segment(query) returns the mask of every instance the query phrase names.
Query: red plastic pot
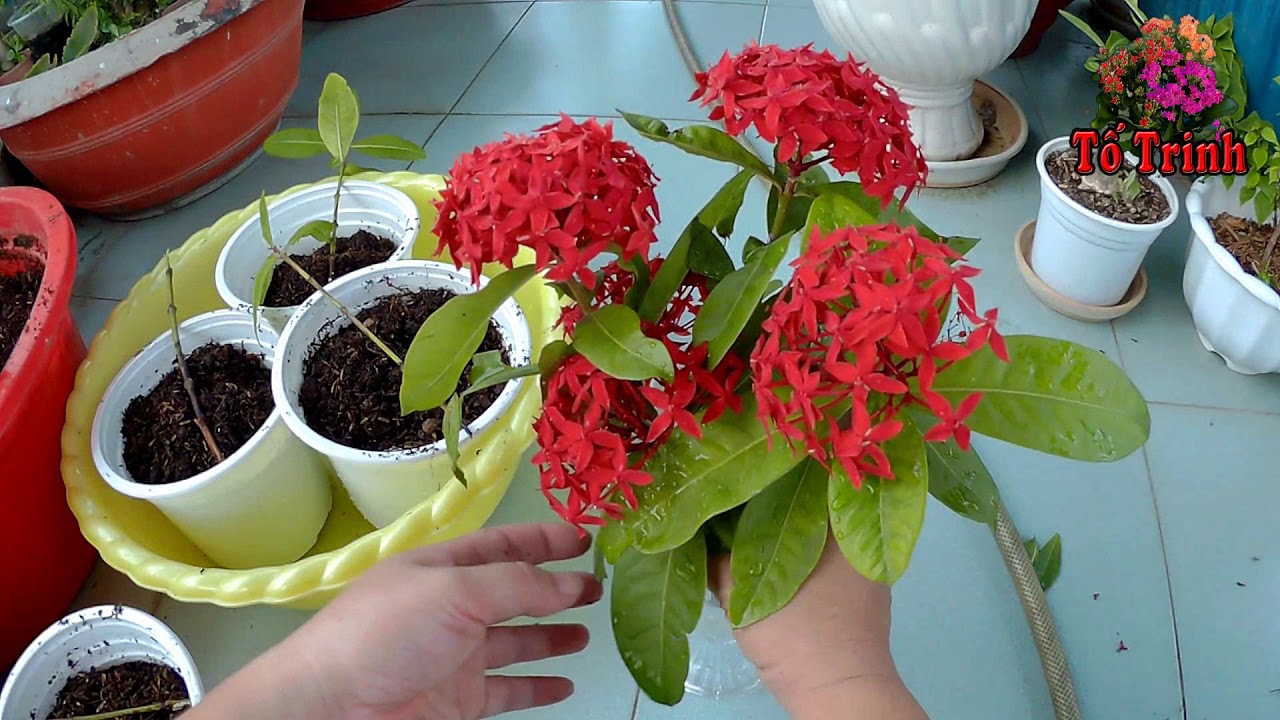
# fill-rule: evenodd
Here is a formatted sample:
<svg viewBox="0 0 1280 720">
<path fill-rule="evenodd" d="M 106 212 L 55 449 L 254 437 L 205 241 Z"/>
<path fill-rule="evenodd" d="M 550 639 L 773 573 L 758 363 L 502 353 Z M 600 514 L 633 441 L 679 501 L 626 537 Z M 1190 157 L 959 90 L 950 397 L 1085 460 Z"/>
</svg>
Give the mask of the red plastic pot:
<svg viewBox="0 0 1280 720">
<path fill-rule="evenodd" d="M 1019 45 L 1012 54 L 1011 58 L 1018 58 L 1028 56 L 1037 50 L 1045 34 L 1059 18 L 1059 11 L 1070 5 L 1073 0 L 1040 0 L 1032 20 L 1030 28 Z"/>
<path fill-rule="evenodd" d="M 113 216 L 141 215 L 183 204 L 217 186 L 213 184 L 249 161 L 278 123 L 299 79 L 303 0 L 193 0 L 135 32 L 63 66 L 0 89 L 0 141 L 66 205 Z"/>
<path fill-rule="evenodd" d="M 0 670 L 9 667 L 33 638 L 64 614 L 92 568 L 97 554 L 82 536 L 76 520 L 68 506 L 61 476 L 61 438 L 67 400 L 73 387 L 76 371 L 87 352 L 69 309 L 76 265 L 77 244 L 74 228 L 61 204 L 51 195 L 35 188 L 0 187 L 0 274 L 13 275 L 37 261 L 45 263 L 45 273 L 33 310 L 14 350 L 0 373 L 0 585 Z M 31 248 L 14 247 L 11 237 L 30 236 L 36 240 Z"/>
<path fill-rule="evenodd" d="M 306 0 L 304 11 L 305 17 L 310 20 L 327 21 L 349 19 L 373 14 L 394 8 L 405 4 L 410 0 Z"/>
</svg>

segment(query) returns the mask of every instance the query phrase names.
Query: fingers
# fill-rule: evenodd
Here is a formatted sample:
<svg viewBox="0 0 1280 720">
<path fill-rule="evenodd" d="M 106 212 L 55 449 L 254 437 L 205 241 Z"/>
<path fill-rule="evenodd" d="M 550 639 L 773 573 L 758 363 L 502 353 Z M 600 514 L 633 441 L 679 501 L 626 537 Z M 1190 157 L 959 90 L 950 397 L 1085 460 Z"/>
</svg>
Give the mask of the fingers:
<svg viewBox="0 0 1280 720">
<path fill-rule="evenodd" d="M 560 677 L 527 677 L 491 676 L 486 678 L 486 701 L 484 717 L 490 717 L 504 713 L 551 705 L 563 701 L 572 695 L 575 686 L 569 679 Z"/>
<path fill-rule="evenodd" d="M 519 617 L 545 617 L 568 609 L 594 603 L 603 595 L 603 587 L 591 573 L 550 572 L 526 563 L 508 563 L 483 565 L 457 570 L 457 579 L 460 591 L 456 595 L 456 611 L 485 626 L 500 624 Z"/>
<path fill-rule="evenodd" d="M 534 565 L 579 557 L 590 548 L 591 536 L 582 536 L 575 527 L 561 522 L 504 526 L 485 529 L 452 541 L 408 551 L 403 557 L 410 562 L 427 567 L 465 567 L 496 563 L 522 562 Z"/>
<path fill-rule="evenodd" d="M 531 662 L 574 654 L 586 648 L 591 635 L 585 626 L 572 624 L 509 626 L 489 628 L 486 639 L 486 660 L 488 669 L 496 669 L 515 664 Z"/>
</svg>

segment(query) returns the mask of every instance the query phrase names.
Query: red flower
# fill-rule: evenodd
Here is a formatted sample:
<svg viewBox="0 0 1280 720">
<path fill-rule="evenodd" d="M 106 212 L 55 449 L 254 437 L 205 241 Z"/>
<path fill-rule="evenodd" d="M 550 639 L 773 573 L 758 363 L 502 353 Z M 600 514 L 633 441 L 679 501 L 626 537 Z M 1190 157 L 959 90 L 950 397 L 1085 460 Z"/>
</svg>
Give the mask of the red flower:
<svg viewBox="0 0 1280 720">
<path fill-rule="evenodd" d="M 627 260 L 636 256 L 647 258 L 659 217 L 654 190 L 657 180 L 647 162 L 629 144 L 613 139 L 612 124 L 602 125 L 593 118 L 579 124 L 566 116 L 530 136 L 512 136 L 460 156 L 450 172 L 448 183 L 436 205 L 440 213 L 434 230 L 458 267 L 468 266 L 477 281 L 483 264 L 496 262 L 510 268 L 520 245 L 535 249 L 539 266 L 553 282 L 576 278 L 589 286 L 596 280 L 587 266 L 599 255 L 616 246 Z"/>
<path fill-rule="evenodd" d="M 899 434 L 905 425 L 896 416 L 906 405 L 920 406 L 938 417 L 940 423 L 928 431 L 927 441 L 940 442 L 953 437 L 967 448 L 970 433 L 964 422 L 981 398 L 974 393 L 954 408 L 932 388 L 935 374 L 986 345 L 1007 362 L 1003 340 L 995 329 L 996 311 L 979 316 L 969 280 L 978 273 L 973 268 L 948 264 L 959 257 L 946 245 L 929 240 L 912 228 L 883 226 L 839 229 L 825 236 L 814 230 L 808 251 L 794 263 L 794 276 L 775 304 L 751 359 L 760 419 L 823 463 L 837 462 L 857 486 L 866 475 L 892 477 L 882 445 Z M 942 315 L 954 297 L 960 316 L 974 327 L 960 343 L 942 335 Z"/>
<path fill-rule="evenodd" d="M 724 55 L 717 65 L 696 76 L 698 88 L 691 99 L 701 99 L 702 106 L 713 106 L 709 119 L 724 121 L 728 134 L 738 136 L 752 126 L 766 142 L 777 143 L 778 157 L 789 166 L 792 177 L 799 176 L 806 168 L 828 160 L 839 173 L 856 173 L 867 192 L 890 205 L 897 190 L 904 190 L 904 198 L 922 183 L 928 168 L 910 133 L 907 109 L 893 89 L 851 57 L 840 61 L 829 52 L 814 50 L 811 45 L 793 50 L 750 44 L 736 56 Z"/>
</svg>

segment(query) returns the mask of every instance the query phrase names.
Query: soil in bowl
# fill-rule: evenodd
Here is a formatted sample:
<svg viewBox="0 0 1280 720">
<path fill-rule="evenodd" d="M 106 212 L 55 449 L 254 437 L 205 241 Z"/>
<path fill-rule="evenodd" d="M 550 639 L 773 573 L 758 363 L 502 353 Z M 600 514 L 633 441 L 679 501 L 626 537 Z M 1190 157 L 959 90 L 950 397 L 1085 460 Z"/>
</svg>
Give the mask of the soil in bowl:
<svg viewBox="0 0 1280 720">
<path fill-rule="evenodd" d="M 408 450 L 430 445 L 443 439 L 443 408 L 401 415 L 399 395 L 401 370 L 353 325 L 348 325 L 314 345 L 305 363 L 299 401 L 307 424 L 319 434 L 346 447 L 377 452 Z M 389 296 L 356 316 L 399 356 L 404 357 L 419 329 L 429 317 L 455 295 L 447 290 L 429 289 Z M 476 420 L 496 401 L 505 386 L 497 385 L 467 396 L 463 401 L 463 428 Z M 477 352 L 498 351 L 509 362 L 498 327 L 492 322 Z M 458 391 L 466 390 L 471 369 L 469 363 L 459 380 Z"/>
<path fill-rule="evenodd" d="M 132 481 L 156 486 L 181 481 L 213 468 L 217 464 L 199 428 L 179 370 L 174 366 L 151 391 L 133 399 L 125 409 L 122 428 L 124 463 Z M 188 353 L 187 363 L 201 408 L 221 452 L 227 458 L 248 442 L 267 420 L 274 407 L 270 384 L 270 370 L 261 357 L 237 345 L 209 343 Z"/>
<path fill-rule="evenodd" d="M 39 292 L 44 272 L 44 266 L 23 256 L 17 260 L 26 267 L 11 275 L 0 275 L 0 369 L 5 365 L 23 332 Z M 0 264 L 4 264 L 5 257 L 0 256 Z M 15 245 L 21 247 L 20 241 L 15 240 Z"/>
<path fill-rule="evenodd" d="M 1253 220 L 1223 213 L 1207 219 L 1216 239 L 1240 264 L 1245 271 L 1265 281 L 1274 289 L 1280 292 L 1280 253 L 1276 253 L 1277 246 L 1271 242 L 1276 229 L 1273 224 L 1261 225 Z"/>
<path fill-rule="evenodd" d="M 45 720 L 55 720 L 102 714 L 155 706 L 161 707 L 154 711 L 128 714 L 128 720 L 170 720 L 179 716 L 186 706 L 189 696 L 185 683 L 178 672 L 167 665 L 145 661 L 133 661 L 108 667 L 94 669 L 71 677 L 58 695 L 53 709 Z"/>
<path fill-rule="evenodd" d="M 1104 191 L 1096 189 L 1119 184 L 1121 177 L 1134 171 L 1134 166 L 1126 159 L 1119 173 L 1114 176 L 1106 176 L 1098 169 L 1091 177 L 1078 174 L 1079 153 L 1073 147 L 1047 155 L 1045 162 L 1047 171 L 1058 187 L 1073 200 L 1096 213 L 1110 219 L 1120 222 L 1138 225 L 1155 224 L 1165 220 L 1171 212 L 1170 204 L 1160 187 L 1149 177 L 1139 174 L 1137 179 L 1141 187 L 1140 192 L 1132 199 L 1125 198 L 1118 190 Z"/>
<path fill-rule="evenodd" d="M 326 245 L 306 254 L 291 255 L 292 259 L 322 285 L 366 267 L 388 261 L 394 252 L 397 245 L 390 240 L 362 229 L 347 237 L 339 238 L 336 243 L 336 252 L 333 260 L 334 276 L 330 277 L 330 248 Z M 269 307 L 292 307 L 302 304 L 314 291 L 314 287 L 290 267 L 278 267 L 268 288 L 264 304 Z"/>
<path fill-rule="evenodd" d="M 980 158 L 993 157 L 1003 152 L 1011 146 L 1015 138 L 1009 137 L 999 121 L 1001 115 L 1000 110 L 995 99 L 975 89 L 973 103 L 981 121 L 983 129 L 983 139 L 971 158 Z"/>
</svg>

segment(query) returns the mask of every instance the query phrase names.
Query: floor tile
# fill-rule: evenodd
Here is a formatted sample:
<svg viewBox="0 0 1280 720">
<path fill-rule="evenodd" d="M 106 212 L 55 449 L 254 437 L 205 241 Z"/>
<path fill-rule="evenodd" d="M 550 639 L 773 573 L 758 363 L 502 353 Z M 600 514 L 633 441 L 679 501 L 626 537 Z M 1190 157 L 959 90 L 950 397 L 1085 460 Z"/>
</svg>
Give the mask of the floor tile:
<svg viewBox="0 0 1280 720">
<path fill-rule="evenodd" d="M 1148 452 L 1163 528 L 1181 646 L 1188 718 L 1271 718 L 1280 715 L 1280 632 L 1276 622 L 1275 599 L 1280 593 L 1280 539 L 1275 532 L 1274 509 L 1280 505 L 1280 489 L 1274 469 L 1274 440 L 1280 432 L 1280 417 L 1158 406 L 1153 413 L 1153 436 Z"/>
<path fill-rule="evenodd" d="M 116 301 L 73 296 L 70 305 L 73 317 L 84 341 L 87 346 L 104 326 L 110 314 L 116 305 Z"/>
<path fill-rule="evenodd" d="M 529 2 L 456 5 L 406 7 L 343 22 L 341 29 L 321 32 L 308 45 L 303 59 L 300 84 L 286 111 L 292 115 L 313 115 L 325 77 L 332 71 L 343 75 L 358 93 L 364 113 L 414 112 L 419 113 L 447 113 L 528 8 Z"/>
<path fill-rule="evenodd" d="M 463 97 L 457 111 L 465 113 L 521 114 L 614 114 L 620 108 L 660 117 L 702 118 L 696 106 L 687 101 L 694 86 L 670 33 L 660 3 L 623 0 L 597 0 L 593 2 L 538 2 L 532 7 Z M 764 11 L 762 7 L 712 3 L 681 3 L 677 9 L 692 43 L 703 62 L 758 38 Z"/>
<path fill-rule="evenodd" d="M 1096 113 L 1096 99 L 1099 87 L 1082 65 L 1097 49 L 1055 36 L 1045 38 L 1040 49 L 1033 56 L 1016 60 L 1025 78 L 1034 79 L 1037 100 L 1032 106 L 1023 108 L 1029 113 L 1035 112 L 1047 136 L 1039 142 L 1068 135 L 1075 129 L 1089 127 Z"/>
</svg>

